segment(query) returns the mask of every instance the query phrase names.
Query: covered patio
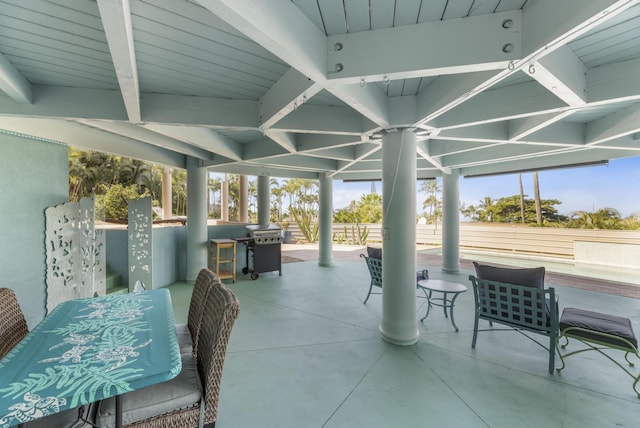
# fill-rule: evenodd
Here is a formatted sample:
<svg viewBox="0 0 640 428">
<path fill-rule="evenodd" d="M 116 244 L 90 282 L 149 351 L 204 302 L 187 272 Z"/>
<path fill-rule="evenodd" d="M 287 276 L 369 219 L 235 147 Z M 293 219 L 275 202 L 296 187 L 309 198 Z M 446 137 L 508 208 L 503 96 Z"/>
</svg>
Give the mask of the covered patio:
<svg viewBox="0 0 640 428">
<path fill-rule="evenodd" d="M 546 351 L 518 333 L 502 331 L 479 333 L 477 348 L 472 350 L 473 302 L 471 290 L 459 297 L 456 306 L 456 323 L 461 328 L 457 334 L 440 310 L 434 310 L 420 326 L 420 339 L 413 346 L 397 347 L 380 340 L 381 296 L 372 296 L 367 305 L 362 304 L 368 284 L 368 274 L 364 262 L 352 260 L 357 251 L 337 257 L 333 267 L 320 267 L 312 260 L 288 263 L 283 266 L 284 276 L 265 274 L 257 281 L 240 277 L 238 283 L 229 285 L 241 301 L 241 313 L 232 334 L 223 377 L 219 424 L 225 427 L 267 426 L 288 427 L 385 427 L 389 426 L 478 427 L 633 427 L 640 417 L 640 404 L 631 386 L 633 380 L 598 354 L 571 357 L 561 374 L 548 375 Z M 571 277 L 574 286 L 554 285 L 552 273 L 546 285 L 556 287 L 561 308 L 572 306 L 598 311 L 608 310 L 631 316 L 637 313 L 637 299 L 574 288 L 580 277 Z M 178 320 L 185 317 L 191 286 L 185 283 L 170 285 Z M 443 274 L 438 266 L 417 265 L 429 268 L 431 276 L 470 285 L 466 277 L 471 271 L 463 268 L 458 274 Z M 425 300 L 419 299 L 415 315 L 423 317 L 425 309 Z"/>
</svg>

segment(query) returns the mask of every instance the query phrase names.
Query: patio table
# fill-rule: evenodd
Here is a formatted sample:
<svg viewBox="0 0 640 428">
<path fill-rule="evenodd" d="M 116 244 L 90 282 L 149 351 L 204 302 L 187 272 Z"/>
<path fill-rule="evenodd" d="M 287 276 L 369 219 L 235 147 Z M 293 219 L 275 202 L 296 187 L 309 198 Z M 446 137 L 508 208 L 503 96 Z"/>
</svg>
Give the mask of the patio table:
<svg viewBox="0 0 640 428">
<path fill-rule="evenodd" d="M 116 396 L 116 425 L 121 426 L 120 394 L 172 379 L 181 371 L 181 360 L 175 332 L 175 325 L 169 291 L 164 288 L 141 292 L 67 301 L 60 304 L 47 316 L 8 354 L 0 362 L 0 428 L 8 427 L 110 397 Z"/>
<path fill-rule="evenodd" d="M 425 280 L 421 280 L 417 282 L 418 287 L 428 292 L 428 302 L 426 314 L 420 321 L 424 321 L 428 316 L 432 305 L 443 307 L 445 317 L 447 317 L 447 307 L 449 310 L 451 323 L 457 333 L 459 330 L 455 323 L 453 309 L 454 311 L 455 302 L 458 296 L 459 295 L 467 291 L 467 287 L 465 285 L 444 280 L 430 279 Z M 432 297 L 432 292 L 442 293 L 443 297 Z M 448 298 L 448 294 L 452 295 L 452 298 Z"/>
</svg>

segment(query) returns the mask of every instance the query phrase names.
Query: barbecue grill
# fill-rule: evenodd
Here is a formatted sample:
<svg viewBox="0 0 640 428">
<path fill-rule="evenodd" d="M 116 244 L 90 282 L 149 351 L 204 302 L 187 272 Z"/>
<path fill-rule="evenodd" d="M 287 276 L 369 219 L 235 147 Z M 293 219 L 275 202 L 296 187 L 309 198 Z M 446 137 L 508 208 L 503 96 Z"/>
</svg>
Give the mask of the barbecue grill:
<svg viewBox="0 0 640 428">
<path fill-rule="evenodd" d="M 266 226 L 258 225 L 252 225 L 246 226 L 247 234 L 247 238 L 235 238 L 236 241 L 241 242 L 246 246 L 246 259 L 247 265 L 242 271 L 243 274 L 251 273 L 252 280 L 258 279 L 260 273 L 266 272 L 279 271 L 279 275 L 282 276 L 281 261 L 281 250 L 282 238 L 281 227 L 271 224 Z M 250 270 L 250 261 L 253 267 Z"/>
</svg>

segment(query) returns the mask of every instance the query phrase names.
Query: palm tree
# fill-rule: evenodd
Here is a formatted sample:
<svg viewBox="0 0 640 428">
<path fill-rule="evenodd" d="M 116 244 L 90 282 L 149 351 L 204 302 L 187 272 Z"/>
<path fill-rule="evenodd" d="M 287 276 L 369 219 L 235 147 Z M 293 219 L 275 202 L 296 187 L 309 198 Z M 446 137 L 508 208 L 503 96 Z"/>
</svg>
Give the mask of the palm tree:
<svg viewBox="0 0 640 428">
<path fill-rule="evenodd" d="M 217 216 L 217 212 L 213 212 L 215 211 L 214 207 L 216 203 L 216 193 L 219 193 L 221 190 L 222 181 L 220 177 L 211 178 L 210 175 L 207 181 L 208 210 L 215 219 Z"/>
<path fill-rule="evenodd" d="M 438 197 L 438 195 L 441 191 L 441 187 L 438 183 L 437 178 L 432 180 L 423 181 L 420 187 L 420 191 L 427 193 L 427 198 L 423 202 L 423 209 L 428 209 L 427 219 L 437 224 L 437 220 L 441 215 L 442 210 L 441 201 Z"/>
<path fill-rule="evenodd" d="M 522 179 L 522 174 L 518 175 L 519 180 L 520 200 L 520 204 L 521 220 L 522 224 L 526 224 L 525 214 L 525 210 L 524 191 Z"/>
<path fill-rule="evenodd" d="M 533 173 L 534 189 L 535 206 L 536 212 L 536 220 L 538 225 L 541 226 L 542 224 L 542 213 L 540 193 L 539 186 L 538 172 L 537 171 Z"/>
<path fill-rule="evenodd" d="M 493 222 L 493 212 L 494 206 L 492 198 L 487 196 L 480 200 L 479 206 L 477 211 L 481 221 Z"/>
</svg>

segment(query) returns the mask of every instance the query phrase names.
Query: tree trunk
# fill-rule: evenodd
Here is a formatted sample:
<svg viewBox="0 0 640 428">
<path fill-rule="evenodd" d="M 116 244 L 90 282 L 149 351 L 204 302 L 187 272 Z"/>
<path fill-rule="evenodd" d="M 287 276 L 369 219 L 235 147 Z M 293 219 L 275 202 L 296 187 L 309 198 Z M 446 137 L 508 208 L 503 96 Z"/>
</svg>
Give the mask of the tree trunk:
<svg viewBox="0 0 640 428">
<path fill-rule="evenodd" d="M 522 180 L 522 174 L 519 174 L 519 179 L 520 199 L 521 223 L 526 224 L 525 215 L 524 193 L 524 192 Z"/>
<path fill-rule="evenodd" d="M 538 173 L 534 171 L 533 175 L 534 185 L 534 196 L 535 200 L 536 216 L 537 223 L 540 227 L 542 224 L 542 220 L 541 201 L 540 197 L 539 184 Z"/>
</svg>

